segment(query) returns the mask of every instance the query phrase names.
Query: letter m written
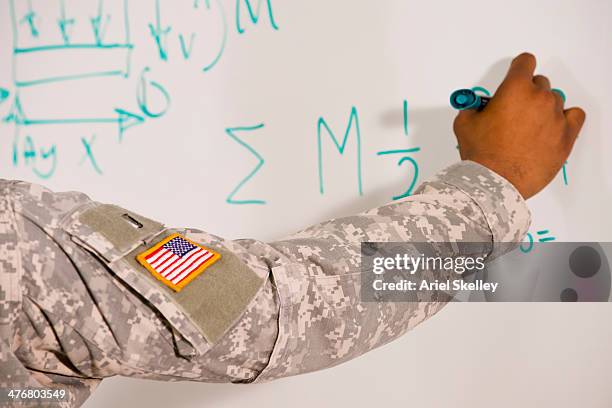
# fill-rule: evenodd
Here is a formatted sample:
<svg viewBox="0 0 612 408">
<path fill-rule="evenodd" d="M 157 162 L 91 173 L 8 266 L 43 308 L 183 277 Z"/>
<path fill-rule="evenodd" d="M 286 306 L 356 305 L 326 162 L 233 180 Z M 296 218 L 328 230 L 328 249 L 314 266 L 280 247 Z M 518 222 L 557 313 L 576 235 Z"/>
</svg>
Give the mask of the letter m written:
<svg viewBox="0 0 612 408">
<path fill-rule="evenodd" d="M 271 0 L 252 0 L 257 2 L 256 9 L 253 9 L 252 5 L 250 0 L 236 0 L 236 24 L 237 30 L 239 34 L 243 34 L 245 30 L 242 26 L 240 18 L 240 11 L 241 3 L 245 2 L 244 3 L 248 12 L 248 16 L 253 24 L 257 24 L 259 19 L 260 14 L 261 4 L 264 1 L 266 1 L 270 23 L 274 30 L 278 30 L 278 26 L 275 20 L 272 7 Z"/>
<path fill-rule="evenodd" d="M 342 155 L 344 155 L 348 140 L 348 137 L 354 124 L 355 125 L 357 160 L 357 178 L 359 195 L 363 195 L 362 188 L 361 161 L 361 141 L 358 114 L 356 107 L 352 107 L 348 124 L 341 143 L 338 140 L 323 117 L 319 117 L 317 128 L 318 156 L 319 183 L 320 189 L 320 193 L 324 194 L 323 160 L 322 139 L 322 130 L 324 129 L 329 135 L 338 151 Z"/>
</svg>

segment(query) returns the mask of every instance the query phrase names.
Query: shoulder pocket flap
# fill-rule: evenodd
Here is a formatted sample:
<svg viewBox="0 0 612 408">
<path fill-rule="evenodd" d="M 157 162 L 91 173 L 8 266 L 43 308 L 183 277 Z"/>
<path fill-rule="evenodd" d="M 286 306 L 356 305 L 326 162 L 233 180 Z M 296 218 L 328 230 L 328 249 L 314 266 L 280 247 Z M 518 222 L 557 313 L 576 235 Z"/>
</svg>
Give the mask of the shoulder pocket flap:
<svg viewBox="0 0 612 408">
<path fill-rule="evenodd" d="M 72 213 L 68 218 L 63 221 L 63 229 L 70 234 L 73 239 L 104 258 L 107 262 L 111 263 L 121 258 L 127 253 L 145 243 L 165 229 L 163 224 L 152 220 L 117 206 L 92 202 Z"/>
<path fill-rule="evenodd" d="M 62 221 L 61 228 L 68 233 L 74 242 L 101 258 L 118 277 L 137 292 L 160 312 L 178 333 L 183 337 L 202 355 L 212 347 L 202 335 L 198 327 L 173 297 L 171 293 L 150 277 L 148 272 L 134 261 L 126 258 L 135 257 L 135 251 L 159 239 L 170 232 L 162 224 L 117 206 L 92 202 L 79 208 Z"/>
</svg>

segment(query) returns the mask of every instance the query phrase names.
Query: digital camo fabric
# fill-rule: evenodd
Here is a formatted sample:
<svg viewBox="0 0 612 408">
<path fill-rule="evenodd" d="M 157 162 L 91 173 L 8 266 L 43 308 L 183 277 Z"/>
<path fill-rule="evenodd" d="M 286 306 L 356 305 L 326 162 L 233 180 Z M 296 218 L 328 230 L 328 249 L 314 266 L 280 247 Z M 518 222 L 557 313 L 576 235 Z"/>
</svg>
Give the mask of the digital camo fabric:
<svg viewBox="0 0 612 408">
<path fill-rule="evenodd" d="M 194 229 L 167 229 L 161 226 L 148 237 L 136 239 L 133 245 L 116 248 L 98 232 L 81 222 L 78 214 L 101 205 L 79 192 L 54 193 L 36 184 L 0 180 L 0 387 L 59 387 L 69 392 L 69 399 L 54 406 L 80 406 L 104 377 L 119 375 L 175 381 L 180 380 L 245 383 L 265 381 L 334 366 L 391 341 L 438 312 L 448 300 L 438 294 L 414 303 L 360 303 L 360 245 L 361 241 L 393 242 L 482 242 L 483 255 L 497 256 L 497 242 L 520 242 L 529 227 L 530 214 L 522 197 L 509 182 L 479 164 L 466 161 L 448 167 L 433 180 L 422 184 L 413 196 L 357 215 L 333 219 L 305 229 L 282 240 L 270 243 L 247 239 L 231 241 Z M 172 297 L 164 286 L 153 281 L 130 259 L 138 246 L 151 244 L 157 235 L 177 232 L 209 248 L 233 255 L 263 282 L 243 311 L 220 336 L 210 339 L 179 298 Z"/>
</svg>

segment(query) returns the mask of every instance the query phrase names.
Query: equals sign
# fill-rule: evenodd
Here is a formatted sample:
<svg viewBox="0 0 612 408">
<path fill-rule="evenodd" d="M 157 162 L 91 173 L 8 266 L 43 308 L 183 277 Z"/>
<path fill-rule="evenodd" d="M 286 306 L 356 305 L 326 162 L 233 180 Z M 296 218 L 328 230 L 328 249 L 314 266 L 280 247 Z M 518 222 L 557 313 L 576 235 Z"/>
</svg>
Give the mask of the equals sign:
<svg viewBox="0 0 612 408">
<path fill-rule="evenodd" d="M 552 236 L 544 236 L 551 233 L 550 232 L 549 230 L 540 230 L 542 231 L 538 231 L 535 233 L 539 236 L 542 236 L 537 240 L 540 242 L 547 242 L 556 240 L 556 238 Z"/>
</svg>

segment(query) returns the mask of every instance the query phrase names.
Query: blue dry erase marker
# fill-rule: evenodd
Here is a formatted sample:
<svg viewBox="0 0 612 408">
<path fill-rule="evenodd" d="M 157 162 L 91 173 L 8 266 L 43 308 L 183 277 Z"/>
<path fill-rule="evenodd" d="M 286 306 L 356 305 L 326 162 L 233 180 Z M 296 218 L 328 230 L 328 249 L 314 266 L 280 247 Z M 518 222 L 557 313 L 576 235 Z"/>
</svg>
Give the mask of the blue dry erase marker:
<svg viewBox="0 0 612 408">
<path fill-rule="evenodd" d="M 481 110 L 487 105 L 491 98 L 490 96 L 477 94 L 473 89 L 460 89 L 455 91 L 451 94 L 450 101 L 452 107 L 458 110 L 474 109 Z M 565 103 L 566 99 L 565 93 L 561 89 L 553 88 L 552 91 L 558 93 Z"/>
<path fill-rule="evenodd" d="M 483 109 L 488 103 L 491 97 L 477 94 L 477 93 L 470 89 L 460 89 L 453 92 L 450 97 L 450 103 L 452 107 L 458 110 L 475 109 L 479 111 Z"/>
</svg>

